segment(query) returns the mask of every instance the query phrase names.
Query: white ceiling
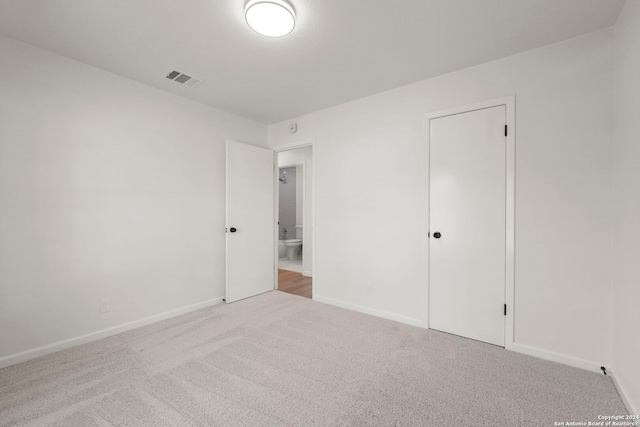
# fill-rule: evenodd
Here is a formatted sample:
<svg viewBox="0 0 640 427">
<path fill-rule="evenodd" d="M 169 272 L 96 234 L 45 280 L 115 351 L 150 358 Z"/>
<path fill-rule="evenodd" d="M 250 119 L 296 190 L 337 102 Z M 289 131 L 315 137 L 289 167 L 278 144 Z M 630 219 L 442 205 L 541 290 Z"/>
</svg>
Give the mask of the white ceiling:
<svg viewBox="0 0 640 427">
<path fill-rule="evenodd" d="M 435 76 L 573 37 L 613 25 L 625 0 L 291 0 L 298 17 L 295 30 L 285 38 L 272 39 L 254 33 L 244 22 L 244 0 L 1 0 L 0 5 L 0 33 L 146 84 L 261 122 L 269 124 Z M 174 68 L 205 81 L 191 90 L 164 78 L 164 73 Z"/>
</svg>

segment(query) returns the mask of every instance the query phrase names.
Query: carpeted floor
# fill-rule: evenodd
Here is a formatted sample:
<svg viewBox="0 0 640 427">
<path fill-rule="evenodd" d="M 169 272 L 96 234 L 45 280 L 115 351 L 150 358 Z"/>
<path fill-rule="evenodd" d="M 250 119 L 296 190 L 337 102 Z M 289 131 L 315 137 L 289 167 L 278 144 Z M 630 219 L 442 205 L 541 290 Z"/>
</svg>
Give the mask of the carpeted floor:
<svg viewBox="0 0 640 427">
<path fill-rule="evenodd" d="M 386 320 L 318 303 L 301 297 L 275 291 L 228 305 L 219 305 L 0 370 L 0 425 L 57 425 L 61 426 L 120 425 L 304 426 L 308 425 L 345 426 L 553 426 L 555 421 L 597 421 L 597 416 L 627 413 L 609 377 L 514 353 L 494 346 Z"/>
</svg>

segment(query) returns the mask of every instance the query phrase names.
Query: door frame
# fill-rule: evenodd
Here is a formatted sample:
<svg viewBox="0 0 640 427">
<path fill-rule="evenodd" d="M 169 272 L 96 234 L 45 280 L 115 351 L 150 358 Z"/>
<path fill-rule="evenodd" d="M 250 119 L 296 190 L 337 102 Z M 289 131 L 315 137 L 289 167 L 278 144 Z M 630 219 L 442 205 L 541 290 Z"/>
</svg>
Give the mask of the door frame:
<svg viewBox="0 0 640 427">
<path fill-rule="evenodd" d="M 279 170 L 278 161 L 278 156 L 280 152 L 288 151 L 309 146 L 312 146 L 312 154 L 311 165 L 312 169 L 311 178 L 311 192 L 312 190 L 310 211 L 311 217 L 311 235 L 312 241 L 311 246 L 312 250 L 311 263 L 311 272 L 313 277 L 314 283 L 312 287 L 312 300 L 315 299 L 316 291 L 316 235 L 315 231 L 316 188 L 316 165 L 315 138 L 310 138 L 288 143 L 276 144 L 269 147 L 276 153 L 275 162 L 275 170 Z M 274 243 L 275 247 L 274 254 L 275 257 L 274 262 L 275 267 L 274 276 L 274 289 L 278 289 L 278 237 L 279 228 L 276 223 L 279 216 L 279 173 L 274 178 L 274 194 L 275 198 L 274 205 L 274 217 L 276 221 L 274 225 Z M 306 215 L 307 209 L 306 203 L 303 203 L 303 215 Z M 304 172 L 305 180 L 308 172 L 305 162 Z M 308 191 L 305 184 L 305 202 L 306 200 L 306 191 Z"/>
<path fill-rule="evenodd" d="M 425 114 L 426 120 L 426 165 L 430 165 L 430 132 L 431 120 L 448 116 L 459 114 L 505 105 L 505 118 L 508 131 L 506 136 L 505 159 L 506 184 L 505 197 L 506 206 L 505 219 L 505 302 L 507 306 L 507 313 L 505 317 L 505 337 L 504 341 L 506 350 L 513 350 L 515 335 L 514 322 L 515 318 L 515 172 L 515 94 L 503 97 L 489 100 L 446 109 Z M 427 213 L 424 226 L 423 241 L 426 257 L 426 274 L 427 292 L 425 292 L 425 313 L 424 324 L 429 328 L 429 242 L 427 234 L 429 232 L 430 222 L 429 214 L 430 210 L 430 169 L 426 167 L 426 195 L 425 204 Z"/>
</svg>

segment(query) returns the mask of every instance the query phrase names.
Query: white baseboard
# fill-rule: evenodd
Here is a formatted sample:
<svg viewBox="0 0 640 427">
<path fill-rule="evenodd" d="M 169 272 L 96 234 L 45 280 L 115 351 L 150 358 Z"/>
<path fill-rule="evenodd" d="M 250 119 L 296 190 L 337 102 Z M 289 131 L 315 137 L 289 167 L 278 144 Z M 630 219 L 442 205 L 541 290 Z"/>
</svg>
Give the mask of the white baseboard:
<svg viewBox="0 0 640 427">
<path fill-rule="evenodd" d="M 144 326 L 214 305 L 222 303 L 224 297 L 219 297 L 210 300 L 172 310 L 119 325 L 54 343 L 0 358 L 0 368 L 5 367 L 26 361 L 82 344 L 97 340 L 140 327 Z"/>
<path fill-rule="evenodd" d="M 612 380 L 629 414 L 636 415 L 640 415 L 640 405 L 635 404 L 629 399 L 629 395 L 626 391 L 625 387 L 621 384 L 616 375 L 614 370 L 610 374 Z M 640 425 L 640 421 L 636 421 L 636 426 Z"/>
<path fill-rule="evenodd" d="M 341 301 L 317 295 L 314 294 L 313 300 L 319 302 L 351 310 L 358 312 L 375 316 L 395 321 L 413 326 L 424 327 L 423 321 L 416 319 L 392 313 L 369 308 L 362 306 Z"/>
<path fill-rule="evenodd" d="M 513 343 L 513 351 L 539 358 L 594 372 L 602 373 L 601 367 L 604 366 L 608 373 L 610 369 L 608 365 L 601 363 L 563 354 L 525 345 L 517 343 Z"/>
<path fill-rule="evenodd" d="M 308 277 L 312 277 L 312 272 L 310 271 L 303 271 L 302 274 L 303 276 Z"/>
</svg>

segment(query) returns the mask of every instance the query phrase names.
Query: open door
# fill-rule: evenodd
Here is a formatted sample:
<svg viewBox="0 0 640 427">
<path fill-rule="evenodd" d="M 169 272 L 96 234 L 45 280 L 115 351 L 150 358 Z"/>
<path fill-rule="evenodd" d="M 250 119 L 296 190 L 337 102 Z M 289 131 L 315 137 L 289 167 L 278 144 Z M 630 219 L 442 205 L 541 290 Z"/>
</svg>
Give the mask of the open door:
<svg viewBox="0 0 640 427">
<path fill-rule="evenodd" d="M 227 140 L 226 150 L 226 302 L 229 303 L 269 291 L 273 290 L 275 273 L 274 258 L 274 152 L 267 149 Z"/>
</svg>

